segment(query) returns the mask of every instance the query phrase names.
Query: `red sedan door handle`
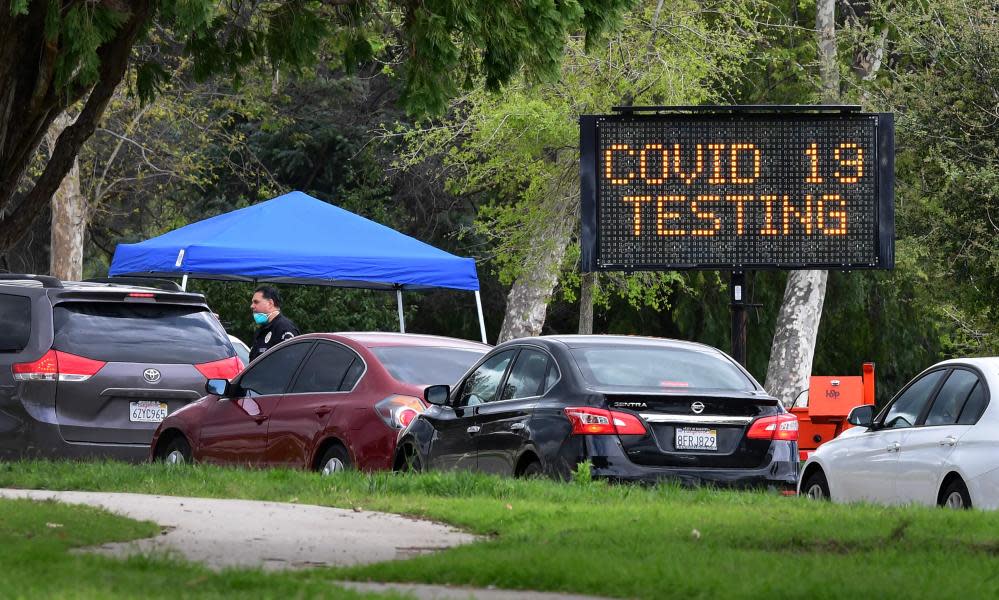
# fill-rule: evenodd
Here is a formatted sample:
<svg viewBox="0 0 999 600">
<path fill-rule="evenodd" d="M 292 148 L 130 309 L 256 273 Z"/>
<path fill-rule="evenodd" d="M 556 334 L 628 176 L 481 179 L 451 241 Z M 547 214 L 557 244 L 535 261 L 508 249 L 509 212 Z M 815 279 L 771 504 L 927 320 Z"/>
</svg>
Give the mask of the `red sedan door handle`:
<svg viewBox="0 0 999 600">
<path fill-rule="evenodd" d="M 255 421 L 257 424 L 261 424 L 268 420 L 268 416 L 263 415 L 259 415 L 254 417 L 253 417 Z"/>
<path fill-rule="evenodd" d="M 327 406 L 321 406 L 315 409 L 315 414 L 320 417 L 323 417 L 329 414 L 333 410 Z"/>
</svg>

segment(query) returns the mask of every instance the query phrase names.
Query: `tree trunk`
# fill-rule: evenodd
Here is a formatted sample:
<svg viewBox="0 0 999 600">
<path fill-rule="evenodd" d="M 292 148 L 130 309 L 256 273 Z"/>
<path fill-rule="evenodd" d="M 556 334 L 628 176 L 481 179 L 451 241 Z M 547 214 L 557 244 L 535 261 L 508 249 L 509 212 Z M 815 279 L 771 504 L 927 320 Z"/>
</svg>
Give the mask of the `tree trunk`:
<svg viewBox="0 0 999 600">
<path fill-rule="evenodd" d="M 596 273 L 591 272 L 582 274 L 580 289 L 580 307 L 578 331 L 579 334 L 593 334 L 593 289 L 595 285 Z"/>
<path fill-rule="evenodd" d="M 765 388 L 786 406 L 790 406 L 798 394 L 809 387 L 816 341 L 821 318 L 828 277 L 828 271 L 810 270 L 806 271 L 793 271 L 789 273 L 781 308 L 778 318 L 767 371 Z M 818 0 L 816 21 L 817 39 L 822 95 L 823 102 L 832 104 L 839 101 L 840 78 L 837 56 L 835 22 L 835 0 Z"/>
<path fill-rule="evenodd" d="M 572 195 L 552 193 L 551 206 L 543 213 L 551 216 L 540 223 L 525 259 L 525 267 L 512 286 L 507 298 L 506 311 L 497 343 L 516 338 L 540 335 L 546 316 L 547 308 L 558 279 L 558 275 L 572 232 L 576 226 L 578 217 L 575 209 L 565 211 L 565 205 L 572 202 Z M 578 203 L 578 187 L 575 196 Z"/>
<path fill-rule="evenodd" d="M 64 280 L 81 280 L 83 276 L 83 258 L 84 242 L 88 219 L 88 202 L 81 190 L 79 160 L 75 158 L 69 171 L 52 197 L 51 206 L 50 274 Z M 72 123 L 73 119 L 69 114 L 63 113 L 53 121 L 46 134 L 46 139 L 50 152 L 54 150 L 56 141 L 64 129 Z"/>
<path fill-rule="evenodd" d="M 818 0 L 817 5 L 816 23 L 819 66 L 822 96 L 823 101 L 829 103 L 838 103 L 840 96 L 840 80 L 837 54 L 835 20 L 835 0 Z"/>
<path fill-rule="evenodd" d="M 790 405 L 801 391 L 808 388 L 811 373 L 816 340 L 824 302 L 828 272 L 819 270 L 789 272 L 780 314 L 778 319 L 767 372 L 765 388 L 786 406 Z"/>
</svg>

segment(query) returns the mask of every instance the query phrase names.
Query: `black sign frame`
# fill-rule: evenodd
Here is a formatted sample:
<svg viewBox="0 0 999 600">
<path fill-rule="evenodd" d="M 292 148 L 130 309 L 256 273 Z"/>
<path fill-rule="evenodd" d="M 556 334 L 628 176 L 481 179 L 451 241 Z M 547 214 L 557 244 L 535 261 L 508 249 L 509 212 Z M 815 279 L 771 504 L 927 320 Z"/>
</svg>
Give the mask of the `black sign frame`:
<svg viewBox="0 0 999 600">
<path fill-rule="evenodd" d="M 609 271 L 722 270 L 729 271 L 818 269 L 835 270 L 892 269 L 894 264 L 894 115 L 890 113 L 861 113 L 854 107 L 747 106 L 743 107 L 658 107 L 622 109 L 623 113 L 610 115 L 584 115 L 580 117 L 581 241 L 582 272 Z M 797 262 L 792 260 L 766 263 L 756 262 L 719 262 L 688 264 L 637 263 L 633 264 L 620 264 L 604 261 L 599 254 L 599 196 L 598 174 L 601 124 L 607 122 L 634 122 L 661 121 L 673 123 L 693 122 L 730 123 L 747 122 L 835 122 L 845 120 L 857 121 L 858 117 L 871 119 L 875 124 L 875 195 L 875 260 L 871 262 Z"/>
</svg>

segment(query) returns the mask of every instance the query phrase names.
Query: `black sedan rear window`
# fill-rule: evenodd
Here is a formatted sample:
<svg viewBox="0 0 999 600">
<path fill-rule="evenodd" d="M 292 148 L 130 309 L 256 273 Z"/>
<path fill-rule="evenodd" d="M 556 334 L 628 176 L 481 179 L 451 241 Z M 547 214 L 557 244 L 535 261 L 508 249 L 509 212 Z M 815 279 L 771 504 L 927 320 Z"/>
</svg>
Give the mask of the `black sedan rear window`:
<svg viewBox="0 0 999 600">
<path fill-rule="evenodd" d="M 438 347 L 386 346 L 370 348 L 395 380 L 405 383 L 418 385 L 453 384 L 485 353 L 485 349 L 481 350 Z"/>
<path fill-rule="evenodd" d="M 583 376 L 590 384 L 601 386 L 672 389 L 756 390 L 755 385 L 736 365 L 720 354 L 683 348 L 644 346 L 594 346 L 573 348 L 571 353 Z"/>
<path fill-rule="evenodd" d="M 55 333 L 52 347 L 58 350 L 102 361 L 180 364 L 199 364 L 234 356 L 234 351 L 221 325 L 204 307 L 171 305 L 112 303 L 74 303 L 57 304 L 53 313 Z"/>
</svg>

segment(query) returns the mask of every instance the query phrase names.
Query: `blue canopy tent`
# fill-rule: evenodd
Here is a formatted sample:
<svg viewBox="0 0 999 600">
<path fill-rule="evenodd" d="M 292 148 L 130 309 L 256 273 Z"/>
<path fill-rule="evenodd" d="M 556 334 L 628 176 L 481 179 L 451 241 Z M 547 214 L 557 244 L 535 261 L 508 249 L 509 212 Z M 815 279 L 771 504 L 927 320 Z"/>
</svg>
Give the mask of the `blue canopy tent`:
<svg viewBox="0 0 999 600">
<path fill-rule="evenodd" d="M 389 290 L 396 290 L 401 331 L 405 331 L 401 292 L 438 287 L 474 291 L 482 339 L 486 339 L 479 287 L 474 259 L 453 255 L 382 225 L 297 191 L 255 205 L 194 223 L 140 243 L 117 245 L 109 272 L 110 276 L 182 277 L 182 288 L 190 278 L 309 284 Z"/>
</svg>

